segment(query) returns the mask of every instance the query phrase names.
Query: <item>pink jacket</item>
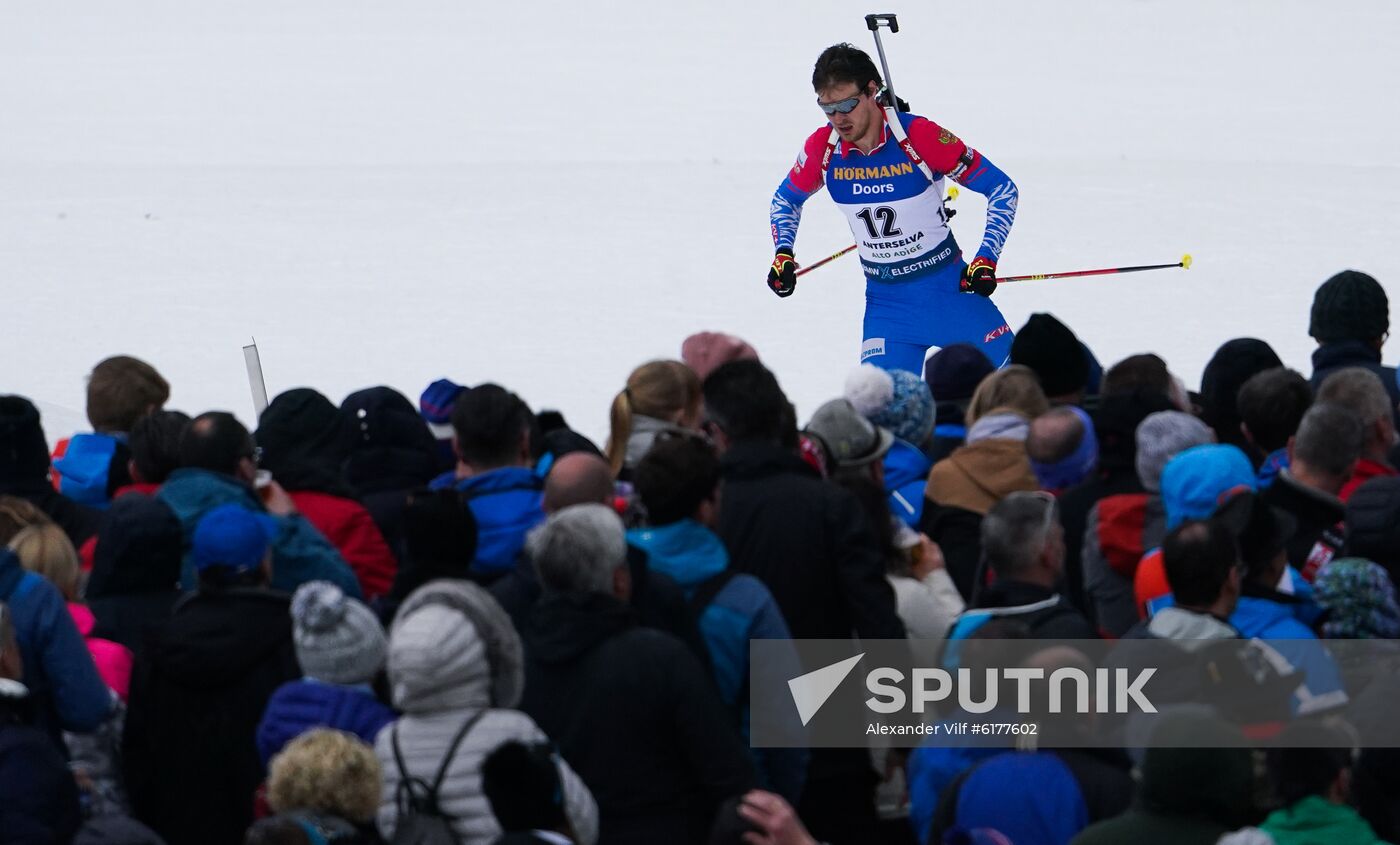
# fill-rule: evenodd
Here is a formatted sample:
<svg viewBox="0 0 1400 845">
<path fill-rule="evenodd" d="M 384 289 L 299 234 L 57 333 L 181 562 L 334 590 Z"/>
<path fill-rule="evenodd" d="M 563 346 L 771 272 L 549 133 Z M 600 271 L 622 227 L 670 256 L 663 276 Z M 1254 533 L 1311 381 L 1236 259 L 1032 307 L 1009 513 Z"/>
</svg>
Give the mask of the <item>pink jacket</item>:
<svg viewBox="0 0 1400 845">
<path fill-rule="evenodd" d="M 86 606 L 69 602 L 67 608 L 79 632 L 83 636 L 101 678 L 119 697 L 124 704 L 127 700 L 133 659 L 131 651 L 119 643 L 91 636 L 95 623 L 95 617 Z"/>
</svg>

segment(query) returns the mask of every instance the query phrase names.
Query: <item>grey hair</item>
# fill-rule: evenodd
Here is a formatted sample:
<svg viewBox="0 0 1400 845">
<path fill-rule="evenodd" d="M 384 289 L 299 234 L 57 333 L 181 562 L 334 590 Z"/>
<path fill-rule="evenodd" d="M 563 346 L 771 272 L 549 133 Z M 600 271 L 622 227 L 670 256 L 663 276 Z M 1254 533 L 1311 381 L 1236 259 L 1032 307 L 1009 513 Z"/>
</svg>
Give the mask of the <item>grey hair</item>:
<svg viewBox="0 0 1400 845">
<path fill-rule="evenodd" d="M 626 545 L 622 521 L 613 510 L 602 504 L 586 503 L 565 507 L 549 517 L 546 522 L 531 531 L 526 540 L 526 550 L 546 591 L 569 594 L 611 593 L 615 571 L 626 563 Z"/>
<path fill-rule="evenodd" d="M 1046 508 L 1055 509 L 1055 503 L 1034 495 L 1013 493 L 997 503 L 983 519 L 981 526 L 982 555 L 995 573 L 1002 577 L 1025 571 L 1031 567 L 1044 549 L 1049 535 L 1041 531 L 1046 519 Z"/>
<path fill-rule="evenodd" d="M 1389 394 L 1380 378 L 1372 371 L 1357 367 L 1353 367 L 1340 370 L 1328 376 L 1321 385 L 1315 397 L 1317 403 L 1334 403 L 1354 413 L 1364 425 L 1369 426 L 1385 417 L 1389 417 L 1392 412 Z"/>
<path fill-rule="evenodd" d="M 1319 402 L 1308 409 L 1303 416 L 1294 440 L 1293 451 L 1295 460 L 1332 476 L 1345 476 L 1362 454 L 1365 441 L 1365 427 L 1352 410 L 1334 402 Z"/>
</svg>

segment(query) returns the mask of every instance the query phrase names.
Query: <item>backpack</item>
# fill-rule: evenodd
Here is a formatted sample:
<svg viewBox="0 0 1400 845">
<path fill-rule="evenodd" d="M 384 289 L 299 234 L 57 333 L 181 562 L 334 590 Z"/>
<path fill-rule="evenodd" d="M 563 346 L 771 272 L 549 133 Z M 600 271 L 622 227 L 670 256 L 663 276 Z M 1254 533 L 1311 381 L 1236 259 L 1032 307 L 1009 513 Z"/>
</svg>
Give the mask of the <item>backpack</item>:
<svg viewBox="0 0 1400 845">
<path fill-rule="evenodd" d="M 464 738 L 487 711 L 483 709 L 466 720 L 449 744 L 446 753 L 431 785 L 418 778 L 409 775 L 398 743 L 397 722 L 391 727 L 391 743 L 400 777 L 395 799 L 398 812 L 397 824 L 390 845 L 460 845 L 461 840 L 453 827 L 456 818 L 444 811 L 438 804 L 439 792 L 453 757 Z"/>
</svg>

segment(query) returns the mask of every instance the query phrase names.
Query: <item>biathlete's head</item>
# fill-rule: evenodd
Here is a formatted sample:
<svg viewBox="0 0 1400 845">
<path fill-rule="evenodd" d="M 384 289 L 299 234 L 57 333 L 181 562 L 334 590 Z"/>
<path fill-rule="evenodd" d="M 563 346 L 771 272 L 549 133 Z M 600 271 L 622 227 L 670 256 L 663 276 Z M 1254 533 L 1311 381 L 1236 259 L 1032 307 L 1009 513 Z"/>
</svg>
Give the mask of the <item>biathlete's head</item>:
<svg viewBox="0 0 1400 845">
<path fill-rule="evenodd" d="M 844 141 L 853 143 L 877 133 L 884 119 L 877 95 L 884 84 L 869 54 L 849 44 L 841 43 L 830 47 L 823 51 L 815 63 L 812 80 L 813 87 L 818 96 L 818 104 Z"/>
</svg>

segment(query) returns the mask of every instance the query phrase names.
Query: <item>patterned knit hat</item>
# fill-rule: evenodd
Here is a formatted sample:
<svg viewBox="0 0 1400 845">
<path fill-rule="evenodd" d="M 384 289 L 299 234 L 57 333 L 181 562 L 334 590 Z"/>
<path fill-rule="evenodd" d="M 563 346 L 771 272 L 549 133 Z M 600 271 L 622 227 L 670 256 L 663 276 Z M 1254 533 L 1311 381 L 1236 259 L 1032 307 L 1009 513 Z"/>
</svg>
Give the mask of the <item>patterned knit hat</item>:
<svg viewBox="0 0 1400 845">
<path fill-rule="evenodd" d="M 1392 582 L 1384 569 L 1377 564 L 1360 558 L 1339 558 L 1328 562 L 1318 573 L 1313 584 L 1317 601 L 1327 612 L 1322 625 L 1323 637 L 1330 639 L 1400 638 L 1400 611 Z"/>
<path fill-rule="evenodd" d="M 935 423 L 934 399 L 927 384 L 914 373 L 902 370 L 886 371 L 869 364 L 862 364 L 848 375 L 845 384 L 844 395 L 858 411 L 875 425 L 888 429 L 896 437 L 916 446 L 923 444 L 932 434 Z"/>
<path fill-rule="evenodd" d="M 313 581 L 301 585 L 294 595 L 291 605 L 294 644 L 299 664 L 307 676 L 326 683 L 352 685 L 370 682 L 384 664 L 387 651 L 387 637 L 375 614 L 364 604 L 347 596 L 333 583 L 322 581 Z"/>
<path fill-rule="evenodd" d="M 425 421 L 431 425 L 445 425 L 450 423 L 453 407 L 456 400 L 466 388 L 442 377 L 432 383 L 421 393 L 419 406 L 421 415 Z"/>
</svg>

